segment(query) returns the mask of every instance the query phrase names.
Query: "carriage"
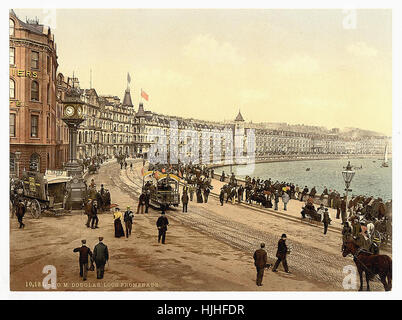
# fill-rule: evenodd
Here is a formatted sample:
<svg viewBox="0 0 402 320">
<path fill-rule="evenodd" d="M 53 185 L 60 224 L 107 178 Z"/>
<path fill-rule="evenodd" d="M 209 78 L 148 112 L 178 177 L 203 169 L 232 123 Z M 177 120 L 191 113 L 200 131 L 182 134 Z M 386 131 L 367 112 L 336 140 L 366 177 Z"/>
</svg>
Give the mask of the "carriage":
<svg viewBox="0 0 402 320">
<path fill-rule="evenodd" d="M 154 206 L 159 207 L 162 209 L 167 209 L 172 206 L 178 207 L 180 201 L 180 197 L 179 188 L 180 178 L 173 174 L 149 171 L 144 174 L 144 179 L 146 178 L 150 179 L 147 184 L 143 188 L 143 192 L 149 192 L 150 198 L 150 204 Z"/>
<path fill-rule="evenodd" d="M 99 171 L 100 165 L 97 163 L 93 163 L 88 166 L 88 174 L 97 174 Z"/>
<path fill-rule="evenodd" d="M 20 197 L 24 202 L 28 211 L 35 218 L 39 218 L 44 211 L 49 211 L 56 215 L 60 214 L 64 211 L 68 194 L 66 185 L 71 179 L 65 171 L 47 171 L 45 175 L 41 173 L 37 172 L 24 171 L 22 175 L 22 184 L 23 188 Z"/>
</svg>

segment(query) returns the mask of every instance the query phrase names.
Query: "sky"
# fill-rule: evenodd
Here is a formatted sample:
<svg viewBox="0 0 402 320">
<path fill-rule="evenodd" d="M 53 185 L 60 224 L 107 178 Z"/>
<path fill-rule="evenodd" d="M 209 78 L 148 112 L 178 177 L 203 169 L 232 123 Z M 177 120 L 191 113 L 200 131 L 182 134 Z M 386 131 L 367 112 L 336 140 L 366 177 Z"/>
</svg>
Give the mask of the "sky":
<svg viewBox="0 0 402 320">
<path fill-rule="evenodd" d="M 291 124 L 317 125 L 329 128 L 357 127 L 392 135 L 392 10 L 376 9 L 346 11 L 339 9 L 328 10 L 198 9 L 60 9 L 54 11 L 35 9 L 14 9 L 21 20 L 27 17 L 38 17 L 41 23 L 51 25 L 57 46 L 59 69 L 65 76 L 77 75 L 82 88 L 90 88 L 90 69 L 92 69 L 92 85 L 99 94 L 118 95 L 122 100 L 127 84 L 127 72 L 131 77 L 131 95 L 137 111 L 141 87 L 149 96 L 149 102 L 144 102 L 145 109 L 158 113 L 208 120 L 233 120 L 240 109 L 245 121 L 260 122 L 285 122 Z"/>
</svg>

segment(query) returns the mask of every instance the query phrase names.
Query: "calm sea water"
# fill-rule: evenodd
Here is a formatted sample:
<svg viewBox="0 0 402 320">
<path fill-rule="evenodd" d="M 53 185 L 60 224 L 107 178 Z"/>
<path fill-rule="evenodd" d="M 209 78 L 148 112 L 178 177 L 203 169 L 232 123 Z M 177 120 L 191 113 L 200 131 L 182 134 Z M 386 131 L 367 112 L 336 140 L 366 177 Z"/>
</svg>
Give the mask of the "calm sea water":
<svg viewBox="0 0 402 320">
<path fill-rule="evenodd" d="M 261 163 L 255 164 L 254 168 L 251 166 L 233 166 L 233 171 L 237 177 L 243 178 L 247 175 L 252 177 L 282 181 L 291 182 L 303 187 L 307 185 L 310 190 L 314 185 L 318 193 L 322 192 L 325 185 L 329 189 L 336 189 L 343 195 L 345 186 L 341 171 L 347 166 L 348 160 L 342 159 L 340 160 L 320 160 Z M 392 199 L 392 160 L 388 160 L 389 167 L 385 168 L 380 167 L 382 160 L 377 159 L 349 159 L 352 166 L 357 167 L 363 166 L 363 169 L 355 169 L 356 172 L 351 184 L 352 194 L 367 195 L 380 197 L 384 200 L 388 200 Z M 230 173 L 230 166 L 215 168 L 215 173 L 221 173 L 223 169 L 227 175 Z M 305 170 L 310 167 L 310 171 Z"/>
</svg>

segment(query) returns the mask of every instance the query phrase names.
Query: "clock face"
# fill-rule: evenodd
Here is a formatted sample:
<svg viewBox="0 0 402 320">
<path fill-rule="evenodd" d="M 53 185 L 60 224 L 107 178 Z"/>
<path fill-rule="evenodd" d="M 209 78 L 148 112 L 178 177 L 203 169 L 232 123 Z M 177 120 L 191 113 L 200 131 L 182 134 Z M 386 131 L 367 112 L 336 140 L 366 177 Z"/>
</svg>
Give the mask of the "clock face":
<svg viewBox="0 0 402 320">
<path fill-rule="evenodd" d="M 66 106 L 64 110 L 64 112 L 65 116 L 70 117 L 74 115 L 74 107 L 69 105 L 70 106 Z"/>
</svg>

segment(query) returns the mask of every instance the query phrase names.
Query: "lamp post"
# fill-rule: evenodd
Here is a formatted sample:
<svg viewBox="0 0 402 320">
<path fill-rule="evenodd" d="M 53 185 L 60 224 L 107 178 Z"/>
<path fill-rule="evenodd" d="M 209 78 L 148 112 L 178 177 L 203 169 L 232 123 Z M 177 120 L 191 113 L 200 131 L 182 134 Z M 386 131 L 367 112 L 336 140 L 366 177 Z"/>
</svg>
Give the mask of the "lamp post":
<svg viewBox="0 0 402 320">
<path fill-rule="evenodd" d="M 16 167 L 16 175 L 18 179 L 19 177 L 19 162 L 21 154 L 21 152 L 20 151 L 16 151 L 15 153 Z"/>
<path fill-rule="evenodd" d="M 352 191 L 349 187 L 353 178 L 355 174 L 355 172 L 350 164 L 350 161 L 348 161 L 348 163 L 344 171 L 342 171 L 342 173 L 346 188 L 345 189 L 346 193 L 346 197 L 345 202 L 346 200 L 346 207 L 348 204 L 348 192 L 351 191 Z"/>
</svg>

